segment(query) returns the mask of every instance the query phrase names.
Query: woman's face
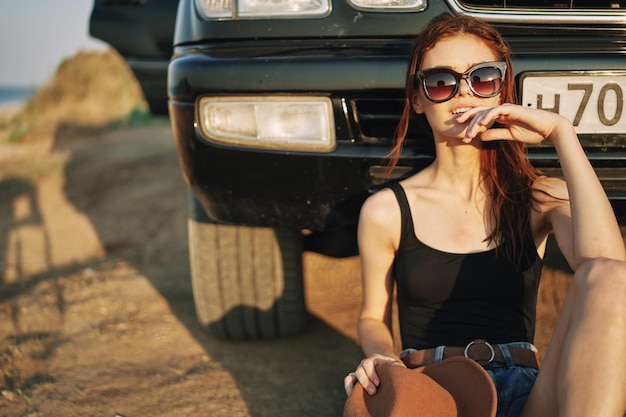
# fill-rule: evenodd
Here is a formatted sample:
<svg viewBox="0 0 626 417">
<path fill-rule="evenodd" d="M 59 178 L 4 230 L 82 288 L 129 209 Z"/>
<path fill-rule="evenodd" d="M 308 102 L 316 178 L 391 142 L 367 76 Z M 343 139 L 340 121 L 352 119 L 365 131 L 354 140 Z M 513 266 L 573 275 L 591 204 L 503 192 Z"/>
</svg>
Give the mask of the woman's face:
<svg viewBox="0 0 626 417">
<path fill-rule="evenodd" d="M 413 100 L 413 107 L 416 113 L 425 115 L 432 129 L 436 141 L 444 141 L 450 139 L 458 139 L 459 145 L 468 123 L 461 124 L 455 121 L 463 112 L 473 107 L 482 106 L 494 107 L 500 104 L 500 94 L 490 98 L 481 98 L 473 93 L 465 80 L 461 80 L 457 93 L 450 100 L 440 103 L 433 103 L 425 95 L 421 85 Z M 438 67 L 450 68 L 459 73 L 463 73 L 476 64 L 499 60 L 496 56 L 486 45 L 482 40 L 472 35 L 461 34 L 455 36 L 442 39 L 424 54 L 419 70 L 423 70 Z"/>
</svg>

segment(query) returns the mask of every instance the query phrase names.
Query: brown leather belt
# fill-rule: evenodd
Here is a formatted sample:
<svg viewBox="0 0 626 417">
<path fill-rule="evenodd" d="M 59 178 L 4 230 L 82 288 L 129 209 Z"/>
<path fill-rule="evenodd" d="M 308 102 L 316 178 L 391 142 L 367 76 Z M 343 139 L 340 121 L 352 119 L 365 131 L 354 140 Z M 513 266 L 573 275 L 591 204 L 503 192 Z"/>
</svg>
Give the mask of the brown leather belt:
<svg viewBox="0 0 626 417">
<path fill-rule="evenodd" d="M 483 366 L 486 366 L 492 362 L 506 363 L 502 352 L 498 345 L 493 346 L 484 340 L 481 339 L 470 342 L 466 347 L 444 347 L 443 359 L 455 356 L 464 356 L 474 360 Z M 539 369 L 539 359 L 537 353 L 530 349 L 512 347 L 508 347 L 513 363 L 518 366 L 524 366 Z M 414 368 L 431 364 L 435 362 L 436 348 L 415 351 L 401 358 L 408 368 Z"/>
</svg>

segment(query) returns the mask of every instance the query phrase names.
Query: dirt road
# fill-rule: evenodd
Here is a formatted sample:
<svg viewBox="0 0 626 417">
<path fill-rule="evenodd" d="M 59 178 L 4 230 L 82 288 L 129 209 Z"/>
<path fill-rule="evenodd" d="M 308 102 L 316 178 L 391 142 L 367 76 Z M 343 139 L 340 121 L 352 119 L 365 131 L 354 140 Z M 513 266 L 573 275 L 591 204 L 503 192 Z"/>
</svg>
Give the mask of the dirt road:
<svg viewBox="0 0 626 417">
<path fill-rule="evenodd" d="M 141 127 L 94 131 L 76 126 L 60 126 L 49 141 L 16 145 L 0 144 L 0 376 L 0 415 L 5 416 L 298 416 L 341 416 L 344 399 L 342 377 L 362 359 L 353 328 L 360 298 L 358 258 L 335 260 L 311 253 L 304 253 L 305 281 L 308 307 L 311 314 L 309 330 L 300 337 L 284 340 L 237 343 L 218 340 L 204 333 L 195 320 L 187 257 L 185 187 L 177 163 L 168 120 L 156 119 Z M 549 271 L 543 296 L 538 344 L 542 350 L 569 276 Z"/>
</svg>

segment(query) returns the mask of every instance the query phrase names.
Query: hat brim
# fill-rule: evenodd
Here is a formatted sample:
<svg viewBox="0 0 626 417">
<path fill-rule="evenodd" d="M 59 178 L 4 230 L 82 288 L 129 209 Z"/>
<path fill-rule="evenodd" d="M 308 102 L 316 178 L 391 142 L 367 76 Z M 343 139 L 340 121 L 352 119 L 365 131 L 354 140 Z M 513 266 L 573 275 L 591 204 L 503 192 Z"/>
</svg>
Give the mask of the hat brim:
<svg viewBox="0 0 626 417">
<path fill-rule="evenodd" d="M 459 417 L 495 417 L 497 407 L 497 394 L 493 382 L 483 367 L 473 360 L 463 357 L 452 357 L 443 361 L 424 367 L 413 369 L 430 377 L 452 395 L 459 411 Z"/>
<path fill-rule="evenodd" d="M 436 417 L 495 417 L 497 402 L 495 387 L 486 371 L 475 361 L 462 357 L 453 357 L 438 363 L 414 369 L 392 364 L 386 364 L 376 367 L 381 383 L 375 395 L 369 395 L 358 382 L 347 400 L 344 409 L 344 417 L 394 417 L 413 416 Z"/>
</svg>

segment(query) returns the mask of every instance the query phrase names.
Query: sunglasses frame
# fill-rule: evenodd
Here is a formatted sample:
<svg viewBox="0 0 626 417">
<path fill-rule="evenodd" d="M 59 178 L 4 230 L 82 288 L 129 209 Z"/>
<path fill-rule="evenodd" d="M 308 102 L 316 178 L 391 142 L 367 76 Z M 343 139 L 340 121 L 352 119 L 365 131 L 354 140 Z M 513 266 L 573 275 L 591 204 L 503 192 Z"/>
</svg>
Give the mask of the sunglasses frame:
<svg viewBox="0 0 626 417">
<path fill-rule="evenodd" d="M 500 93 L 504 85 L 507 67 L 506 61 L 493 61 L 476 64 L 463 73 L 458 73 L 450 68 L 438 67 L 417 71 L 414 76 L 414 88 L 417 89 L 418 83 L 421 83 L 425 95 L 427 99 L 434 103 L 440 103 L 448 101 L 454 97 L 459 91 L 461 80 L 465 79 L 472 93 L 481 98 L 489 98 L 494 97 Z M 486 95 L 478 93 L 471 84 L 470 74 L 475 71 L 486 67 L 491 67 L 499 69 L 502 74 L 500 86 L 495 93 Z M 448 98 L 440 100 L 436 100 L 431 97 L 430 96 L 426 87 L 426 77 L 435 73 L 445 73 L 453 75 L 455 77 L 456 83 L 454 90 Z"/>
</svg>

